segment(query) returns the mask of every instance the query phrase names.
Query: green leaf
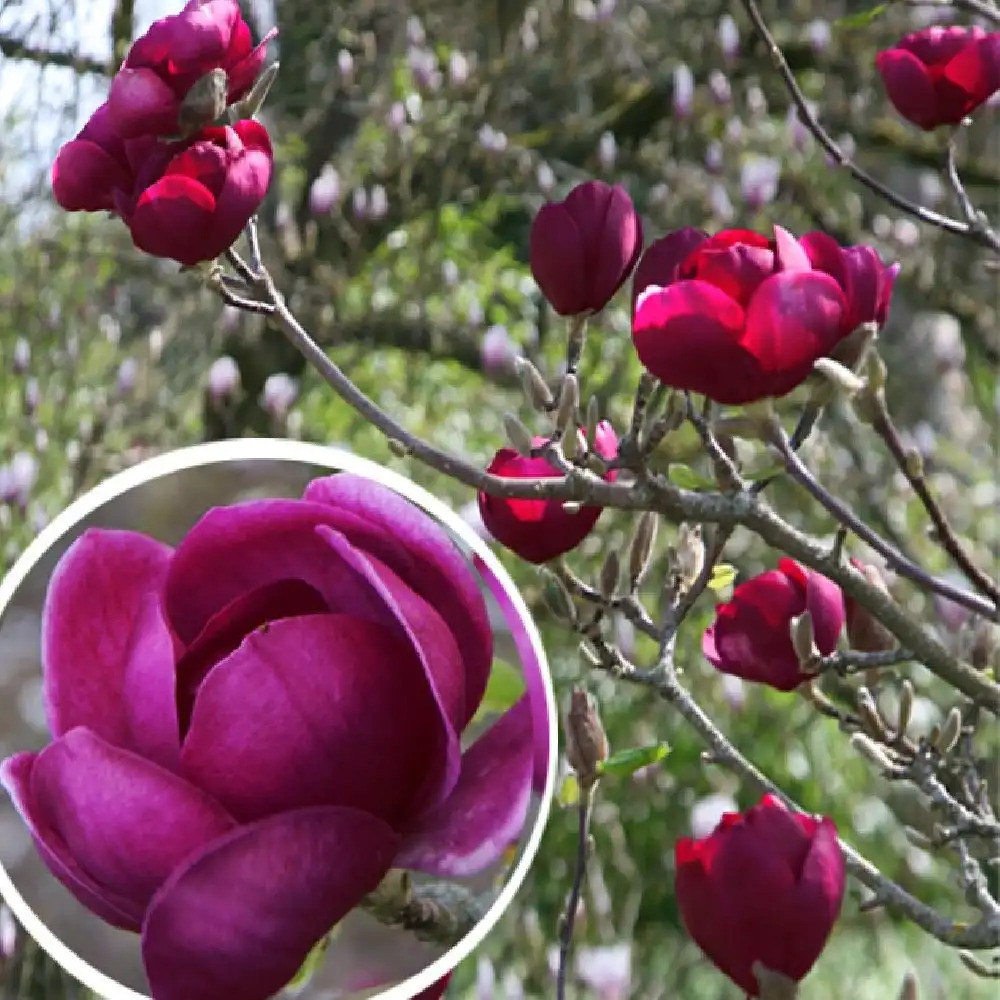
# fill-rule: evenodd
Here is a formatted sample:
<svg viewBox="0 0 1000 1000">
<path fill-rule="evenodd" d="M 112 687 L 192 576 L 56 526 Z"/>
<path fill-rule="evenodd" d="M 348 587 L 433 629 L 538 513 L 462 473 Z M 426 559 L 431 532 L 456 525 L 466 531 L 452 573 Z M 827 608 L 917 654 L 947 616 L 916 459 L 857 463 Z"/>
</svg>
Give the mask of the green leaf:
<svg viewBox="0 0 1000 1000">
<path fill-rule="evenodd" d="M 659 762 L 666 758 L 670 751 L 669 744 L 661 742 L 650 746 L 626 749 L 610 756 L 599 765 L 599 773 L 603 776 L 609 775 L 618 777 L 630 775 L 645 767 Z"/>
<path fill-rule="evenodd" d="M 726 588 L 734 583 L 737 573 L 736 568 L 730 564 L 720 563 L 713 567 L 712 573 L 707 585 L 713 592 L 717 592 Z"/>
<path fill-rule="evenodd" d="M 564 780 L 557 793 L 557 801 L 560 806 L 565 807 L 570 807 L 575 805 L 579 802 L 580 796 L 580 788 L 575 774 L 568 774 Z"/>
<path fill-rule="evenodd" d="M 333 936 L 333 931 L 330 935 L 325 936 L 313 947 L 295 976 L 284 989 L 294 995 L 304 990 L 320 967 Z"/>
<path fill-rule="evenodd" d="M 507 662 L 497 659 L 493 664 L 483 699 L 476 713 L 475 720 L 506 711 L 515 704 L 525 691 L 525 683 L 522 673 Z"/>
<path fill-rule="evenodd" d="M 689 466 L 681 464 L 671 464 L 668 471 L 668 477 L 670 481 L 680 488 L 692 490 L 714 489 L 715 485 L 714 481 L 694 470 Z"/>
<path fill-rule="evenodd" d="M 834 21 L 834 27 L 844 29 L 854 29 L 863 28 L 880 16 L 887 10 L 889 2 L 879 4 L 868 10 L 849 15 L 844 16 Z"/>
</svg>

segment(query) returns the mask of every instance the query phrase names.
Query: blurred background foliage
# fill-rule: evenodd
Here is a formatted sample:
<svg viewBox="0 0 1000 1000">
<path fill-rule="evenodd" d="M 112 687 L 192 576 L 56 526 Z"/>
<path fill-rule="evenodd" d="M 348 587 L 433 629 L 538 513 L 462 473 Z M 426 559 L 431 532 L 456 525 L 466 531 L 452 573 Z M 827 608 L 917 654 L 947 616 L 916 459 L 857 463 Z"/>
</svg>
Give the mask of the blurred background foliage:
<svg viewBox="0 0 1000 1000">
<path fill-rule="evenodd" d="M 541 303 L 527 268 L 527 232 L 534 210 L 584 177 L 623 182 L 643 214 L 648 240 L 679 226 L 826 229 L 844 243 L 867 242 L 903 265 L 884 342 L 891 407 L 910 442 L 923 452 L 932 484 L 984 565 L 996 568 L 1000 543 L 995 460 L 1000 352 L 996 284 L 978 249 L 894 212 L 829 164 L 793 114 L 769 58 L 735 3 L 670 0 L 355 0 L 277 0 L 274 8 L 247 7 L 257 37 L 276 22 L 281 70 L 263 115 L 276 147 L 277 175 L 261 215 L 265 260 L 301 320 L 360 386 L 417 433 L 485 464 L 502 442 L 502 412 L 532 419 L 513 375 L 513 357 L 523 353 L 554 376 L 562 360 L 564 326 Z M 228 436 L 281 435 L 344 445 L 409 473 L 475 519 L 467 489 L 391 455 L 383 439 L 326 389 L 275 331 L 222 305 L 175 265 L 139 255 L 118 222 L 57 213 L 47 188 L 50 159 L 97 105 L 131 37 L 176 6 L 162 1 L 0 0 L 0 73 L 5 111 L 0 176 L 0 560 L 8 568 L 38 530 L 72 498 L 115 471 L 170 448 Z M 590 676 L 614 749 L 667 739 L 673 750 L 664 765 L 603 786 L 593 826 L 596 848 L 577 938 L 574 996 L 729 1000 L 738 991 L 703 961 L 680 927 L 672 892 L 672 843 L 691 830 L 693 810 L 731 799 L 744 808 L 753 800 L 730 776 L 701 764 L 698 740 L 647 692 Z M 905 840 L 897 816 L 916 826 L 927 817 L 918 801 L 875 777 L 834 726 L 797 697 L 723 682 L 700 658 L 700 636 L 713 611 L 708 593 L 681 634 L 678 661 L 698 698 L 739 747 L 807 807 L 834 816 L 843 835 L 913 893 L 960 918 L 971 914 L 957 893 L 952 857 L 932 857 Z M 893 115 L 877 84 L 873 54 L 942 10 L 896 2 L 862 30 L 837 24 L 872 0 L 763 0 L 760 6 L 825 124 L 872 172 L 926 205 L 955 213 L 943 173 L 944 139 L 912 129 Z M 997 995 L 946 949 L 882 912 L 859 914 L 852 888 L 837 933 L 803 988 L 803 1000 L 879 1000 L 895 996 L 904 970 L 916 969 L 928 1000 L 974 1000 Z M 533 872 L 496 932 L 455 974 L 453 995 L 486 998 L 552 995 L 550 955 L 572 863 L 575 814 L 556 804 Z M 803 453 L 832 491 L 848 499 L 881 531 L 937 572 L 948 568 L 927 534 L 923 514 L 877 441 L 846 409 L 833 411 Z M 639 368 L 630 346 L 627 293 L 594 322 L 582 369 L 584 390 L 622 430 Z M 60 1000 L 83 994 L 22 936 L 2 961 L 6 997 Z M 995 111 L 987 110 L 962 139 L 961 164 L 972 199 L 992 214 L 1000 178 Z M 545 611 L 537 572 L 504 557 L 539 617 L 561 704 L 582 672 L 574 641 Z M 605 548 L 626 543 L 631 518 L 610 512 L 570 562 L 584 577 L 595 572 Z M 825 536 L 833 526 L 780 480 L 770 496 L 794 523 Z M 777 558 L 748 533 L 736 532 L 726 557 L 744 575 L 770 567 Z M 968 627 L 905 586 L 894 591 L 956 643 L 969 643 Z M 950 707 L 949 695 L 917 669 L 918 724 L 926 728 Z M 624 622 L 616 622 L 617 641 L 641 660 L 653 654 Z M 682 437 L 668 457 L 709 473 Z M 981 753 L 994 762 L 998 736 L 986 732 Z"/>
</svg>

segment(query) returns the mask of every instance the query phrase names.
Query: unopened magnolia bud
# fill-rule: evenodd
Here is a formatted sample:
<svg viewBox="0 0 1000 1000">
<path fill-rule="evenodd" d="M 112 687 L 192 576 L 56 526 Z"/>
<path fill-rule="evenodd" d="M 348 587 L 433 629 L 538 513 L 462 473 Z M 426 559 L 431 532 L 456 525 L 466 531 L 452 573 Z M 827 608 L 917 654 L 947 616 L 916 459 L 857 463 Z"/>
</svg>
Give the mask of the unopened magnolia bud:
<svg viewBox="0 0 1000 1000">
<path fill-rule="evenodd" d="M 824 357 L 815 361 L 813 367 L 816 372 L 821 375 L 837 389 L 848 396 L 852 395 L 865 388 L 865 381 L 848 368 L 832 358 Z"/>
<path fill-rule="evenodd" d="M 847 638 L 851 649 L 863 652 L 880 652 L 895 648 L 897 644 L 895 637 L 869 611 L 853 598 L 845 593 L 844 602 Z M 862 563 L 856 559 L 851 559 L 851 565 L 862 573 L 869 584 L 888 596 L 889 592 L 881 573 L 876 566 Z"/>
<path fill-rule="evenodd" d="M 607 738 L 598 713 L 596 700 L 585 690 L 577 689 L 572 692 L 570 706 L 566 721 L 566 753 L 569 764 L 576 774 L 581 787 L 585 789 L 590 787 L 597 781 L 599 765 L 608 757 L 609 749 Z"/>
<path fill-rule="evenodd" d="M 698 578 L 704 566 L 705 554 L 705 548 L 702 536 L 702 529 L 700 524 L 682 523 L 678 526 L 676 548 L 677 570 L 680 576 L 682 584 L 685 589 L 691 586 Z"/>
<path fill-rule="evenodd" d="M 815 641 L 815 631 L 811 613 L 807 610 L 800 615 L 792 618 L 789 627 L 792 645 L 801 666 L 809 665 L 819 654 Z"/>
<path fill-rule="evenodd" d="M 1000 628 L 984 618 L 978 618 L 972 629 L 971 643 L 969 656 L 972 666 L 978 670 L 985 670 L 992 666 L 1000 648 Z"/>
<path fill-rule="evenodd" d="M 571 426 L 575 429 L 575 419 L 580 397 L 579 392 L 579 383 L 577 377 L 572 374 L 568 374 L 563 377 L 555 420 L 555 427 L 557 434 L 565 434 Z"/>
<path fill-rule="evenodd" d="M 895 770 L 895 765 L 882 746 L 863 733 L 855 732 L 850 739 L 851 745 L 873 763 L 884 770 L 889 771 Z"/>
<path fill-rule="evenodd" d="M 899 738 L 905 736 L 912 714 L 914 703 L 914 689 L 912 683 L 906 678 L 901 685 L 899 699 L 899 706 L 897 728 L 897 734 Z"/>
<path fill-rule="evenodd" d="M 904 825 L 903 830 L 904 835 L 909 842 L 920 849 L 926 849 L 932 846 L 932 842 L 930 838 L 921 831 L 911 826 Z"/>
<path fill-rule="evenodd" d="M 905 472 L 909 478 L 918 480 L 924 478 L 924 464 L 922 455 L 915 449 L 910 449 L 905 453 L 904 460 Z"/>
<path fill-rule="evenodd" d="M 548 412 L 554 404 L 554 398 L 548 385 L 539 371 L 531 361 L 520 356 L 515 363 L 525 395 L 532 407 L 541 412 Z"/>
<path fill-rule="evenodd" d="M 577 610 L 574 601 L 565 586 L 559 578 L 552 574 L 547 574 L 547 579 L 543 592 L 543 596 L 547 605 L 555 617 L 560 621 L 571 626 L 575 626 L 578 620 Z"/>
<path fill-rule="evenodd" d="M 506 412 L 503 416 L 503 425 L 508 440 L 516 451 L 524 457 L 529 457 L 533 449 L 533 442 L 532 435 L 521 421 L 512 414 Z"/>
<path fill-rule="evenodd" d="M 957 743 L 961 734 L 962 724 L 962 715 L 959 707 L 953 706 L 950 710 L 941 729 L 940 735 L 935 742 L 935 748 L 943 755 L 950 753 Z"/>
<path fill-rule="evenodd" d="M 575 425 L 571 425 L 568 433 L 564 435 L 561 443 L 564 456 L 568 461 L 573 461 L 579 453 L 581 449 L 581 437 Z"/>
<path fill-rule="evenodd" d="M 599 574 L 599 591 L 604 601 L 610 601 L 614 596 L 617 587 L 620 574 L 620 562 L 616 550 L 611 550 L 606 555 Z"/>
<path fill-rule="evenodd" d="M 656 513 L 651 511 L 646 511 L 640 516 L 630 543 L 628 558 L 628 571 L 630 588 L 634 589 L 641 581 L 649 567 L 655 542 L 659 519 Z"/>
<path fill-rule="evenodd" d="M 878 393 L 884 389 L 887 378 L 887 368 L 884 361 L 877 352 L 873 350 L 867 355 L 865 370 L 865 378 L 870 391 Z"/>
<path fill-rule="evenodd" d="M 878 323 L 873 322 L 860 325 L 849 335 L 838 343 L 831 353 L 832 357 L 853 372 L 858 369 L 859 364 L 878 333 Z"/>
<path fill-rule="evenodd" d="M 872 694 L 867 688 L 861 687 L 856 694 L 856 702 L 859 713 L 870 733 L 881 739 L 887 739 L 888 732 L 883 718 Z"/>
<path fill-rule="evenodd" d="M 919 1000 L 919 984 L 915 974 L 912 971 L 908 971 L 903 978 L 897 1000 Z"/>
<path fill-rule="evenodd" d="M 223 68 L 216 68 L 197 80 L 187 93 L 181 104 L 178 114 L 178 121 L 185 135 L 193 134 L 210 125 L 220 118 L 227 109 L 228 76 Z"/>
<path fill-rule="evenodd" d="M 597 428 L 600 421 L 599 404 L 596 396 L 591 396 L 588 401 L 586 415 L 586 436 L 588 442 L 594 442 Z"/>
<path fill-rule="evenodd" d="M 412 451 L 411 447 L 401 440 L 394 438 L 388 438 L 387 443 L 390 450 L 396 457 L 403 458 L 407 457 Z"/>
</svg>

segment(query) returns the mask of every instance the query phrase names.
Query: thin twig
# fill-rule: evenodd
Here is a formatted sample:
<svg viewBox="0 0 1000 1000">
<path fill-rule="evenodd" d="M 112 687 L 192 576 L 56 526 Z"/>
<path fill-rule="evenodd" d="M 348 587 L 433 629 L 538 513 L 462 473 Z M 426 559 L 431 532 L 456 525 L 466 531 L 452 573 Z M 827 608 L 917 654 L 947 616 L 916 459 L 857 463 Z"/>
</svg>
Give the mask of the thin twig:
<svg viewBox="0 0 1000 1000">
<path fill-rule="evenodd" d="M 771 442 L 777 448 L 791 477 L 802 486 L 839 522 L 868 544 L 884 558 L 890 568 L 925 589 L 933 591 L 995 622 L 1000 622 L 1000 610 L 992 602 L 955 586 L 948 581 L 934 577 L 895 548 L 866 524 L 840 500 L 832 495 L 815 477 L 794 451 L 780 426 L 774 423 Z"/>
<path fill-rule="evenodd" d="M 906 198 L 857 165 L 822 126 L 798 84 L 788 63 L 768 27 L 755 0 L 739 0 L 766 45 L 803 124 L 836 163 L 848 170 L 852 177 L 896 208 L 941 229 L 967 238 L 981 245 L 1000 251 L 1000 237 L 987 227 L 974 227 L 967 223 L 938 213 Z"/>
<path fill-rule="evenodd" d="M 973 585 L 992 600 L 995 605 L 1000 605 L 1000 587 L 976 565 L 955 534 L 946 516 L 928 487 L 921 462 L 916 464 L 910 460 L 881 393 L 874 393 L 871 397 L 873 404 L 869 421 L 874 431 L 884 442 L 932 521 L 941 545 Z"/>
<path fill-rule="evenodd" d="M 581 796 L 577 806 L 578 828 L 574 876 L 565 911 L 562 918 L 559 936 L 559 960 L 557 972 L 557 1000 L 564 1000 L 570 952 L 574 928 L 585 876 L 589 851 L 589 831 L 596 786 L 592 785 L 585 790 L 581 789 Z"/>
</svg>

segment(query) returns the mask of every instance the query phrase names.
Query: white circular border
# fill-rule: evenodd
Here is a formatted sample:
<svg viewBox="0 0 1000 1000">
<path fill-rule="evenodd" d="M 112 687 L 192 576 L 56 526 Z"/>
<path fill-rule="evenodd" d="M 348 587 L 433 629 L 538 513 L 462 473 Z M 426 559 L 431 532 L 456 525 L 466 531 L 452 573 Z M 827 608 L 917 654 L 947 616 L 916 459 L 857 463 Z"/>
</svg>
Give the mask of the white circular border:
<svg viewBox="0 0 1000 1000">
<path fill-rule="evenodd" d="M 407 478 L 372 461 L 334 447 L 282 439 L 233 439 L 183 448 L 144 461 L 112 476 L 69 505 L 32 541 L 0 583 L 0 616 L 5 612 L 21 583 L 50 547 L 81 520 L 116 497 L 140 485 L 180 471 L 229 461 L 264 460 L 312 465 L 357 474 L 392 489 L 433 516 L 470 547 L 496 577 L 517 611 L 538 659 L 545 694 L 549 735 L 549 755 L 545 788 L 535 824 L 516 867 L 485 916 L 464 939 L 421 972 L 401 984 L 377 995 L 377 1000 L 407 1000 L 439 980 L 467 957 L 494 927 L 520 887 L 537 852 L 551 806 L 555 782 L 557 718 L 554 693 L 543 644 L 528 609 L 505 569 L 483 540 L 448 506 Z M 60 966 L 89 989 L 110 1000 L 152 1000 L 148 997 L 118 983 L 85 962 L 53 935 L 26 903 L 0 864 L 0 894 L 25 930 Z"/>
</svg>

